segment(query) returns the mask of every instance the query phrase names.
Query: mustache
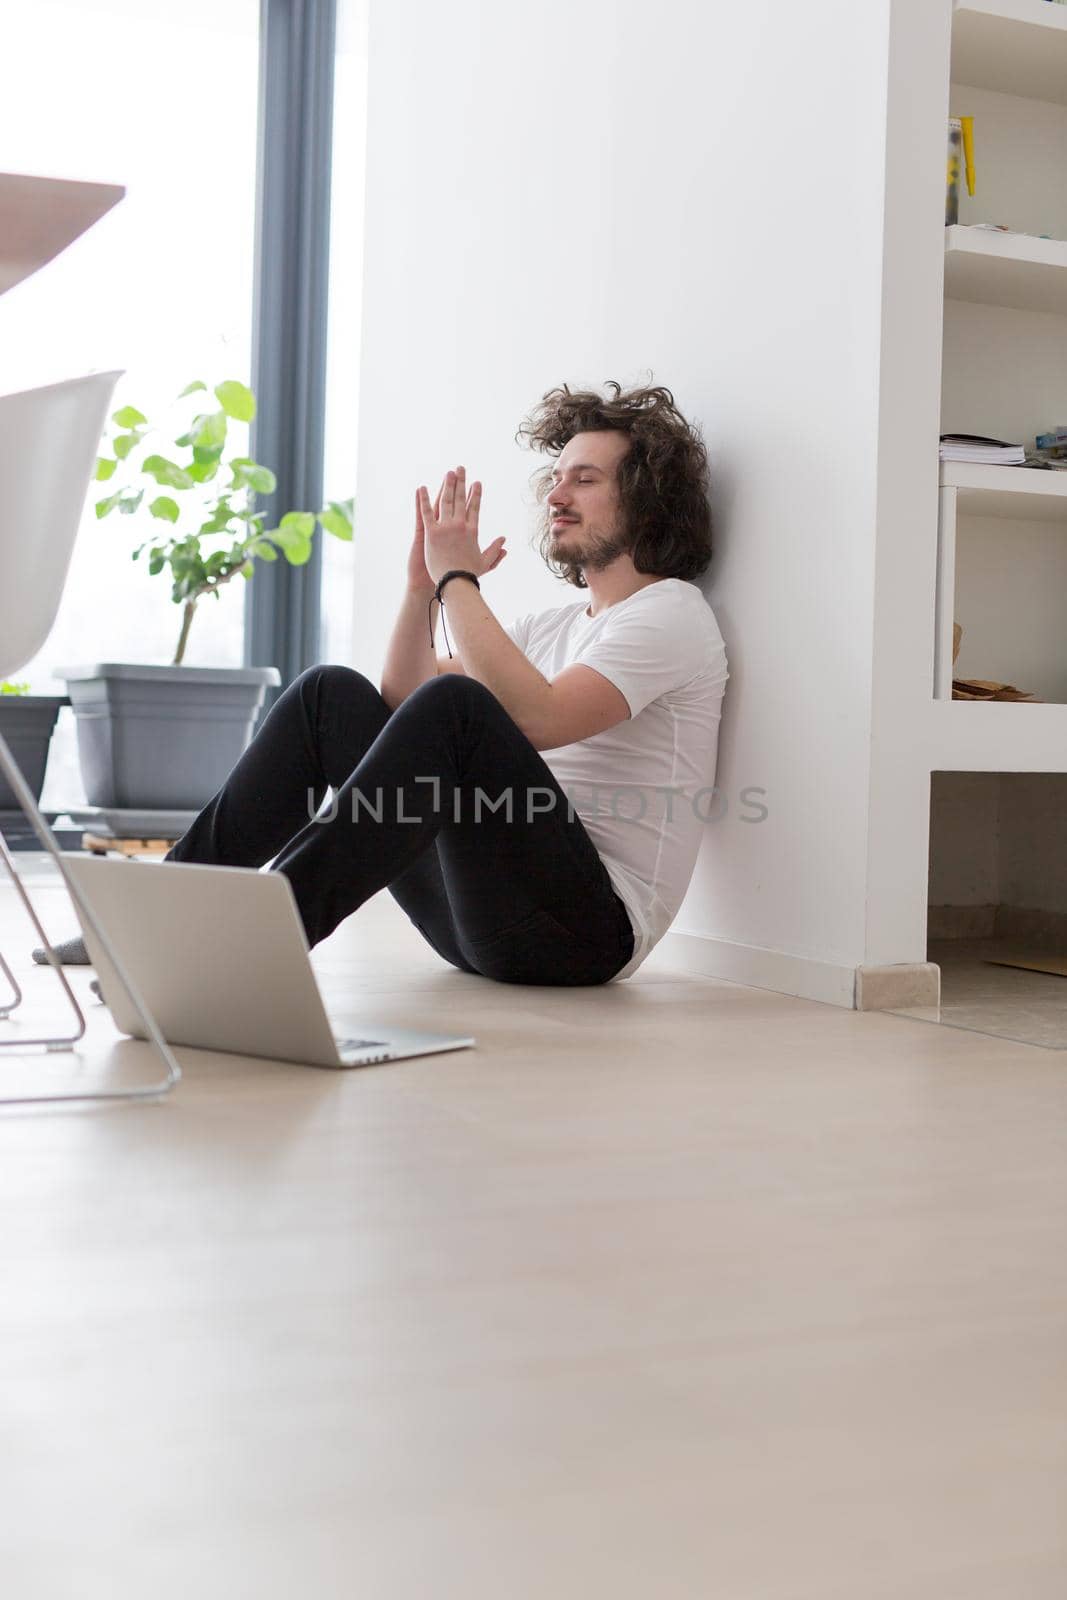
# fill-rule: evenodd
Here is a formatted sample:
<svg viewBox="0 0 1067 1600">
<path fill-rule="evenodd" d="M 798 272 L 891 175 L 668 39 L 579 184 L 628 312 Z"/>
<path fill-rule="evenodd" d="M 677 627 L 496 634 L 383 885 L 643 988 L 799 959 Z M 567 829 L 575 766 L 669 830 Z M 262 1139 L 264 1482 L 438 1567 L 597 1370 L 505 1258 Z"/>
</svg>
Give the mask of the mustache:
<svg viewBox="0 0 1067 1600">
<path fill-rule="evenodd" d="M 580 548 L 565 553 L 561 550 L 558 560 L 565 568 L 599 570 L 632 548 L 632 541 L 621 531 L 608 535 L 586 527 Z M 557 537 L 551 526 L 554 512 L 546 506 L 542 512 L 535 536 L 542 556 L 548 560 L 556 546 Z"/>
</svg>

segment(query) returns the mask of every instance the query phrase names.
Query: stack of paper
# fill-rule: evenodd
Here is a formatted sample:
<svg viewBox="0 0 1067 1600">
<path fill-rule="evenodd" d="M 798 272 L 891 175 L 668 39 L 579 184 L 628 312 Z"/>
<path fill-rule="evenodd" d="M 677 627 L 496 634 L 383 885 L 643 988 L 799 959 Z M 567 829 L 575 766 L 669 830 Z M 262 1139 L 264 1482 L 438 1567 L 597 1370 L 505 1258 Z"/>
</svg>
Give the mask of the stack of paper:
<svg viewBox="0 0 1067 1600">
<path fill-rule="evenodd" d="M 961 679 L 954 677 L 952 681 L 952 700 L 982 701 L 1031 702 L 1042 703 L 1037 696 L 1009 684 L 989 680 Z M 958 656 L 963 630 L 961 624 L 953 623 L 953 653 L 952 658 L 954 667 Z"/>
<path fill-rule="evenodd" d="M 962 679 L 953 679 L 952 692 L 952 700 L 1044 703 L 1036 696 L 1019 689 L 1012 685 L 986 680 Z"/>
<path fill-rule="evenodd" d="M 1014 444 L 993 438 L 963 434 L 942 434 L 940 445 L 940 460 L 945 461 L 1000 465 L 1025 465 L 1025 447 L 1021 444 Z"/>
</svg>

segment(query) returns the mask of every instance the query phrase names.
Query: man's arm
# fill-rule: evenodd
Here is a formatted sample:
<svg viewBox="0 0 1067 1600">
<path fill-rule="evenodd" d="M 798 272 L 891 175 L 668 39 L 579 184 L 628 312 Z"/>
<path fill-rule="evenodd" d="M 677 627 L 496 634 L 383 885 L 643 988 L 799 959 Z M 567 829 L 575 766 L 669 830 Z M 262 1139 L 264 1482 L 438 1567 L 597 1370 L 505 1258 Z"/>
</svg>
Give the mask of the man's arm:
<svg viewBox="0 0 1067 1600">
<path fill-rule="evenodd" d="M 418 687 L 440 672 L 463 673 L 464 669 L 459 659 L 437 659 L 434 640 L 440 607 L 433 603 L 436 586 L 425 564 L 425 526 L 420 495 L 416 492 L 416 528 L 408 559 L 406 588 L 401 608 L 388 646 L 381 684 L 382 695 L 391 712 Z M 478 573 L 493 571 L 505 556 L 504 537 L 493 541 L 478 559 Z M 435 518 L 439 509 L 441 497 L 440 491 L 432 511 Z"/>
<path fill-rule="evenodd" d="M 432 587 L 428 593 L 418 589 L 407 588 L 390 640 L 383 669 L 381 693 L 390 710 L 394 710 L 421 684 L 434 676 L 437 670 L 435 649 L 431 634 L 431 621 L 435 628 L 438 605 L 429 605 L 434 596 Z"/>
<path fill-rule="evenodd" d="M 427 593 L 406 591 L 389 644 L 383 669 L 381 692 L 390 710 L 395 710 L 420 684 L 440 673 L 464 674 L 465 670 L 458 656 L 451 659 L 437 656 L 429 641 L 431 620 L 436 633 L 438 605 L 429 606 L 434 594 L 432 589 Z"/>
<path fill-rule="evenodd" d="M 444 590 L 447 629 L 466 675 L 488 687 L 537 750 L 551 749 L 587 738 L 629 718 L 629 705 L 620 691 L 595 669 L 575 664 L 550 681 L 545 679 L 506 633 L 474 585 L 457 577 Z"/>
<path fill-rule="evenodd" d="M 461 577 L 450 580 L 443 600 L 448 631 L 467 676 L 488 687 L 536 749 L 550 749 L 588 738 L 628 718 L 631 710 L 624 696 L 603 674 L 584 666 L 570 667 L 550 683 L 530 662 L 501 626 L 475 586 Z M 447 473 L 433 509 L 425 485 L 417 490 L 418 525 L 423 537 L 426 570 L 431 578 L 440 579 L 447 571 L 466 570 L 479 575 L 490 568 L 477 540 L 482 485 L 476 480 L 467 496 L 465 468 Z"/>
</svg>

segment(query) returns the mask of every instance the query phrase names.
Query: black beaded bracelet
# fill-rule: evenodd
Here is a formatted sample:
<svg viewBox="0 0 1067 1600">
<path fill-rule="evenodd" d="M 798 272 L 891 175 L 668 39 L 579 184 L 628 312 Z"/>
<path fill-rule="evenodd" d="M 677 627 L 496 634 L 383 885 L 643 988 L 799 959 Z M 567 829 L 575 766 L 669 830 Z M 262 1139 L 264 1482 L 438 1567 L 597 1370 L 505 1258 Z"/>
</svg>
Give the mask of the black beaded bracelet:
<svg viewBox="0 0 1067 1600">
<path fill-rule="evenodd" d="M 434 596 L 429 603 L 428 612 L 428 618 L 431 646 L 434 639 L 432 617 L 432 605 L 435 598 L 442 608 L 442 623 L 449 659 L 453 658 L 449 643 L 443 615 L 443 601 L 441 592 L 448 581 L 455 577 L 460 576 L 468 578 L 480 592 L 480 582 L 474 573 L 459 569 L 454 569 L 445 573 L 437 583 Z"/>
</svg>

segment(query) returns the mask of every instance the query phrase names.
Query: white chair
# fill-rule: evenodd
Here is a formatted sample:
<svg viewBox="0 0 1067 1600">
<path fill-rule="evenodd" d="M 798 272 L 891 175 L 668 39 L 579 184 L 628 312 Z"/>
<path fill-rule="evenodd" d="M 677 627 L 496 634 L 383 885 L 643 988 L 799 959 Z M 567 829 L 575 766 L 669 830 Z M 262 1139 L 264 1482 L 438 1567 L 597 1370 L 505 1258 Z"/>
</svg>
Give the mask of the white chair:
<svg viewBox="0 0 1067 1600">
<path fill-rule="evenodd" d="M 49 634 L 59 606 L 109 404 L 119 373 L 110 371 L 0 398 L 0 679 L 11 676 L 33 658 Z M 33 1104 L 58 1101 L 154 1099 L 168 1091 L 181 1077 L 177 1062 L 129 976 L 121 958 L 66 869 L 62 855 L 5 741 L 0 735 L 0 768 L 42 845 L 54 861 L 73 901 L 100 941 L 167 1070 L 163 1081 L 133 1089 L 9 1096 L 0 1094 L 0 1104 Z M 86 1031 L 85 1018 L 16 869 L 12 855 L 0 833 L 0 856 L 62 987 L 73 1016 L 74 1032 L 48 1037 L 4 1036 L 0 1027 L 0 1064 L 5 1050 L 70 1050 Z M 21 1003 L 22 993 L 8 963 L 0 955 L 0 967 L 12 990 L 12 999 L 0 1007 L 0 1026 Z"/>
</svg>

